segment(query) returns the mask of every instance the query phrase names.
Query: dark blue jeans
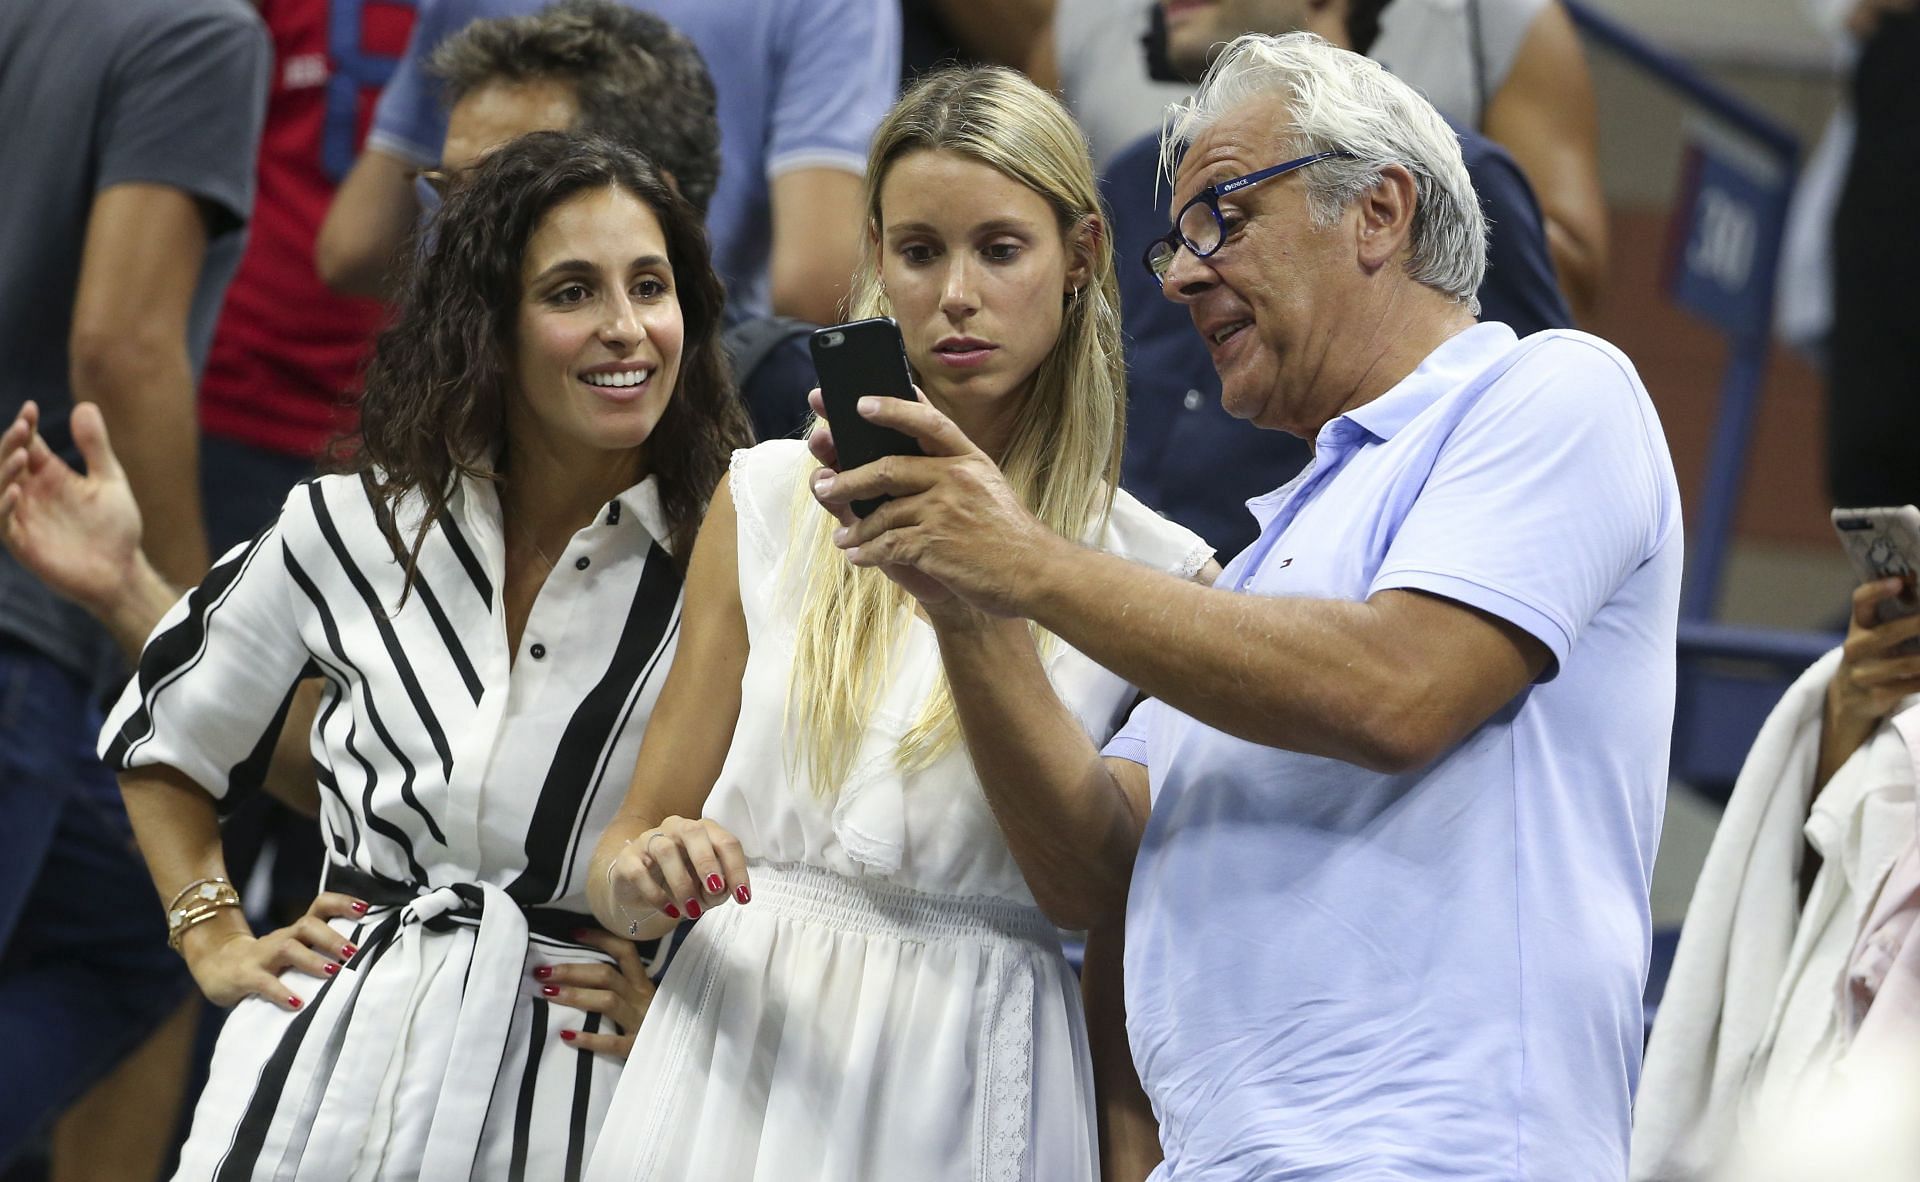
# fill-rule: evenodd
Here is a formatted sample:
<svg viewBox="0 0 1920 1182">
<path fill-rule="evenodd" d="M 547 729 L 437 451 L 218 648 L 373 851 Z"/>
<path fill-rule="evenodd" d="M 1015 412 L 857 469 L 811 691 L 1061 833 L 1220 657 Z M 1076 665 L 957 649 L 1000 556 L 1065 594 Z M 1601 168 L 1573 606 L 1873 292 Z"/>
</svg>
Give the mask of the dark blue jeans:
<svg viewBox="0 0 1920 1182">
<path fill-rule="evenodd" d="M 0 635 L 0 1163 L 130 1051 L 169 1014 L 192 985 L 183 963 L 166 947 L 163 909 L 133 839 L 115 779 L 92 753 L 103 718 L 79 678 L 16 640 Z"/>
</svg>

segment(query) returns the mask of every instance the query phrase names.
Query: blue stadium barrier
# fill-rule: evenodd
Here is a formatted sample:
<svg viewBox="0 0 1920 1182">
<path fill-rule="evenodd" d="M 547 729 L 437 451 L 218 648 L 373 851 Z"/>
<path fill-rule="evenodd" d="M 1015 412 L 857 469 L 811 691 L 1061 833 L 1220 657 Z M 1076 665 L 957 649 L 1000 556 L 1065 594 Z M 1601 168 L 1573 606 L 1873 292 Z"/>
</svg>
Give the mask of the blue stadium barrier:
<svg viewBox="0 0 1920 1182">
<path fill-rule="evenodd" d="M 1799 168 L 1800 144 L 1791 132 L 1677 58 L 1578 0 L 1565 5 L 1588 42 L 1621 59 L 1687 104 L 1689 115 L 1680 189 L 1670 218 L 1666 292 L 1673 302 L 1721 332 L 1728 345 L 1703 494 L 1687 524 L 1689 552 L 1679 634 L 1680 674 L 1673 746 L 1673 777 L 1723 801 L 1762 721 L 1795 676 L 1840 639 L 1836 634 L 1731 627 L 1714 621 L 1772 342 L 1774 288 L 1788 203 Z"/>
</svg>

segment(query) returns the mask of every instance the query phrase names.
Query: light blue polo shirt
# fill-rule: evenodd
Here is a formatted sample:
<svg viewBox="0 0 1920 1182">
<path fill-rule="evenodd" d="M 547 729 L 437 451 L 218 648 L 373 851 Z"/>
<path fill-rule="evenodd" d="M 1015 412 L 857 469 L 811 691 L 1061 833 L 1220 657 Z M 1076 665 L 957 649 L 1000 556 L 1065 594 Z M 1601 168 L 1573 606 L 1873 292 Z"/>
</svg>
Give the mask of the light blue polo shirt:
<svg viewBox="0 0 1920 1182">
<path fill-rule="evenodd" d="M 1663 433 L 1645 390 L 1624 355 L 1596 337 L 1556 329 L 1518 340 L 1507 326 L 1484 322 L 1450 339 L 1389 393 L 1323 427 L 1311 466 L 1289 485 L 1248 505 L 1262 524 L 1258 541 L 1227 566 L 1219 585 L 1247 592 L 1361 601 L 1388 589 L 1414 589 L 1471 605 L 1515 624 L 1545 643 L 1554 658 L 1540 680 L 1431 767 L 1397 776 L 1238 740 L 1150 700 L 1106 750 L 1149 767 L 1155 799 L 1129 894 L 1125 974 L 1130 1041 L 1167 1150 L 1156 1182 L 1441 1179 L 1619 1182 L 1626 1174 L 1630 1095 L 1639 1071 L 1650 926 L 1648 890 L 1663 810 L 1674 696 L 1674 647 L 1682 557 L 1680 502 Z"/>
</svg>

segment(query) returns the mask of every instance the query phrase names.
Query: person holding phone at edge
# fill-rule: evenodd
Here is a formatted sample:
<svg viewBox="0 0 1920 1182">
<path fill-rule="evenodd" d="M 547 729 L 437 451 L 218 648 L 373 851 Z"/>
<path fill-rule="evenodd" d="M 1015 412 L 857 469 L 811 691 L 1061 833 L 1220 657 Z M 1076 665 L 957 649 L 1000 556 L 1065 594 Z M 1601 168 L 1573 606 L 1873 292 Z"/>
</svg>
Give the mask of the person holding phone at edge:
<svg viewBox="0 0 1920 1182">
<path fill-rule="evenodd" d="M 584 854 L 613 810 L 675 642 L 683 561 L 728 452 L 748 436 L 719 348 L 722 298 L 696 214 L 640 156 L 604 140 L 537 132 L 493 153 L 446 203 L 367 376 L 358 471 L 297 486 L 273 526 L 222 560 L 161 622 L 102 737 L 157 887 L 169 904 L 170 937 L 210 1000 L 232 1006 L 177 1178 L 559 1176 L 578 1173 L 651 992 L 638 949 L 581 914 Z M 258 786 L 295 684 L 312 668 L 328 681 L 311 741 L 330 856 L 325 890 L 298 923 L 258 938 L 248 930 L 221 865 L 216 804 Z M 0 440 L 0 525 L 10 549 L 54 566 L 61 529 L 125 496 L 97 420 L 77 428 L 95 470 L 80 478 L 47 452 L 24 416 Z M 157 578 L 138 556 L 134 513 L 129 577 Z"/>
<path fill-rule="evenodd" d="M 1840 1114 L 1871 1109 L 1920 1068 L 1920 816 L 1914 802 L 1920 778 L 1920 612 L 1914 611 L 1915 511 L 1909 508 L 1834 511 L 1833 518 L 1862 581 L 1853 592 L 1845 642 L 1806 669 L 1771 710 L 1744 762 L 1696 884 L 1647 1051 L 1646 1071 L 1636 1100 L 1631 1182 L 1698 1182 L 1752 1174 L 1748 1160 L 1775 1140 L 1839 1146 L 1843 1137 L 1874 1163 L 1901 1160 L 1897 1140 L 1876 1141 L 1872 1125 L 1835 1132 Z M 1847 542 L 1854 529 L 1875 540 Z"/>
<path fill-rule="evenodd" d="M 624 805 L 594 854 L 589 899 L 602 922 L 644 937 L 699 918 L 662 984 L 615 1098 L 588 1178 L 774 1182 L 802 1168 L 819 1177 L 1092 1180 L 1097 1174 L 1092 1091 L 1081 1006 L 1055 931 L 1092 920 L 1068 884 L 1088 873 L 1113 881 L 1127 826 L 1061 827 L 1043 840 L 1027 803 L 1033 778 L 1086 768 L 1134 699 L 1134 689 L 1051 635 L 994 621 L 909 573 L 853 569 L 840 559 L 808 486 L 817 464 L 801 441 L 774 441 L 736 455 L 694 552 L 681 644 Z M 1193 533 L 1158 518 L 1115 487 L 1124 416 L 1113 267 L 1084 138 L 1057 102 L 1011 70 L 939 72 L 916 85 L 884 120 L 868 153 L 866 253 L 852 314 L 896 317 L 926 403 L 1007 470 L 1013 496 L 1049 530 L 1149 574 L 1209 578 L 1211 552 Z"/>
<path fill-rule="evenodd" d="M 884 494 L 894 500 L 835 534 L 846 559 L 934 587 L 979 613 L 1053 634 L 1151 694 L 1099 758 L 1034 764 L 1023 777 L 1025 815 L 1085 860 L 1071 875 L 1072 909 L 1109 948 L 1124 914 L 1125 1026 L 1148 1106 L 1105 1091 L 1106 1125 L 1150 1130 L 1104 1163 L 1113 1176 L 1203 1182 L 1410 1177 L 1616 1182 L 1624 1175 L 1650 942 L 1649 886 L 1666 785 L 1682 550 L 1678 490 L 1656 413 L 1627 359 L 1597 337 L 1554 329 L 1519 340 L 1506 325 L 1473 321 L 1486 229 L 1453 133 L 1425 99 L 1367 59 L 1300 33 L 1240 36 L 1221 54 L 1166 136 L 1174 187 L 1169 232 L 1141 258 L 1206 339 L 1230 414 L 1316 440 L 1315 460 L 1299 478 L 1250 504 L 1262 533 L 1210 586 L 1155 575 L 1062 540 L 1031 518 L 993 463 L 933 407 L 869 398 L 865 417 L 916 437 L 928 453 L 817 476 L 816 495 L 830 508 Z M 1111 953 L 1090 945 L 1087 989 L 1112 986 Z"/>
</svg>

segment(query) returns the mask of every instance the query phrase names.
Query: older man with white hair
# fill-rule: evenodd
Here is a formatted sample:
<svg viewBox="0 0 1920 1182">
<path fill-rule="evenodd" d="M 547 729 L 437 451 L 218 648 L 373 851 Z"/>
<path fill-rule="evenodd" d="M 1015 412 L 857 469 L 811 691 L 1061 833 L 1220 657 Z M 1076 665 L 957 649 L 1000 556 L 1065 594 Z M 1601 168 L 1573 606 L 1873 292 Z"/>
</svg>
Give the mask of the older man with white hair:
<svg viewBox="0 0 1920 1182">
<path fill-rule="evenodd" d="M 889 569 L 925 601 L 954 596 L 978 609 L 973 636 L 942 632 L 948 676 L 968 678 L 968 648 L 1036 647 L 1028 620 L 1127 677 L 1151 696 L 1100 759 L 1064 756 L 1023 684 L 961 722 L 1034 736 L 1023 791 L 993 801 L 1010 841 L 1052 851 L 1096 915 L 1124 911 L 1127 1031 L 1166 1154 L 1156 1180 L 1520 1179 L 1579 1182 L 1623 1179 L 1649 941 L 1648 886 L 1664 801 L 1682 551 L 1679 498 L 1661 427 L 1631 364 L 1606 342 L 1571 330 L 1516 335 L 1473 316 L 1486 232 L 1453 135 L 1426 101 L 1366 59 L 1300 34 L 1240 37 L 1222 54 L 1167 136 L 1175 172 L 1174 227 L 1144 260 L 1206 338 L 1232 414 L 1313 440 L 1314 461 L 1295 481 L 1250 503 L 1262 533 L 1208 588 L 1064 542 L 1037 524 L 985 459 L 930 407 L 877 398 L 862 414 L 918 436 L 928 454 L 815 477 L 829 507 L 884 493 L 896 498 L 840 532 L 851 560 Z"/>
</svg>

